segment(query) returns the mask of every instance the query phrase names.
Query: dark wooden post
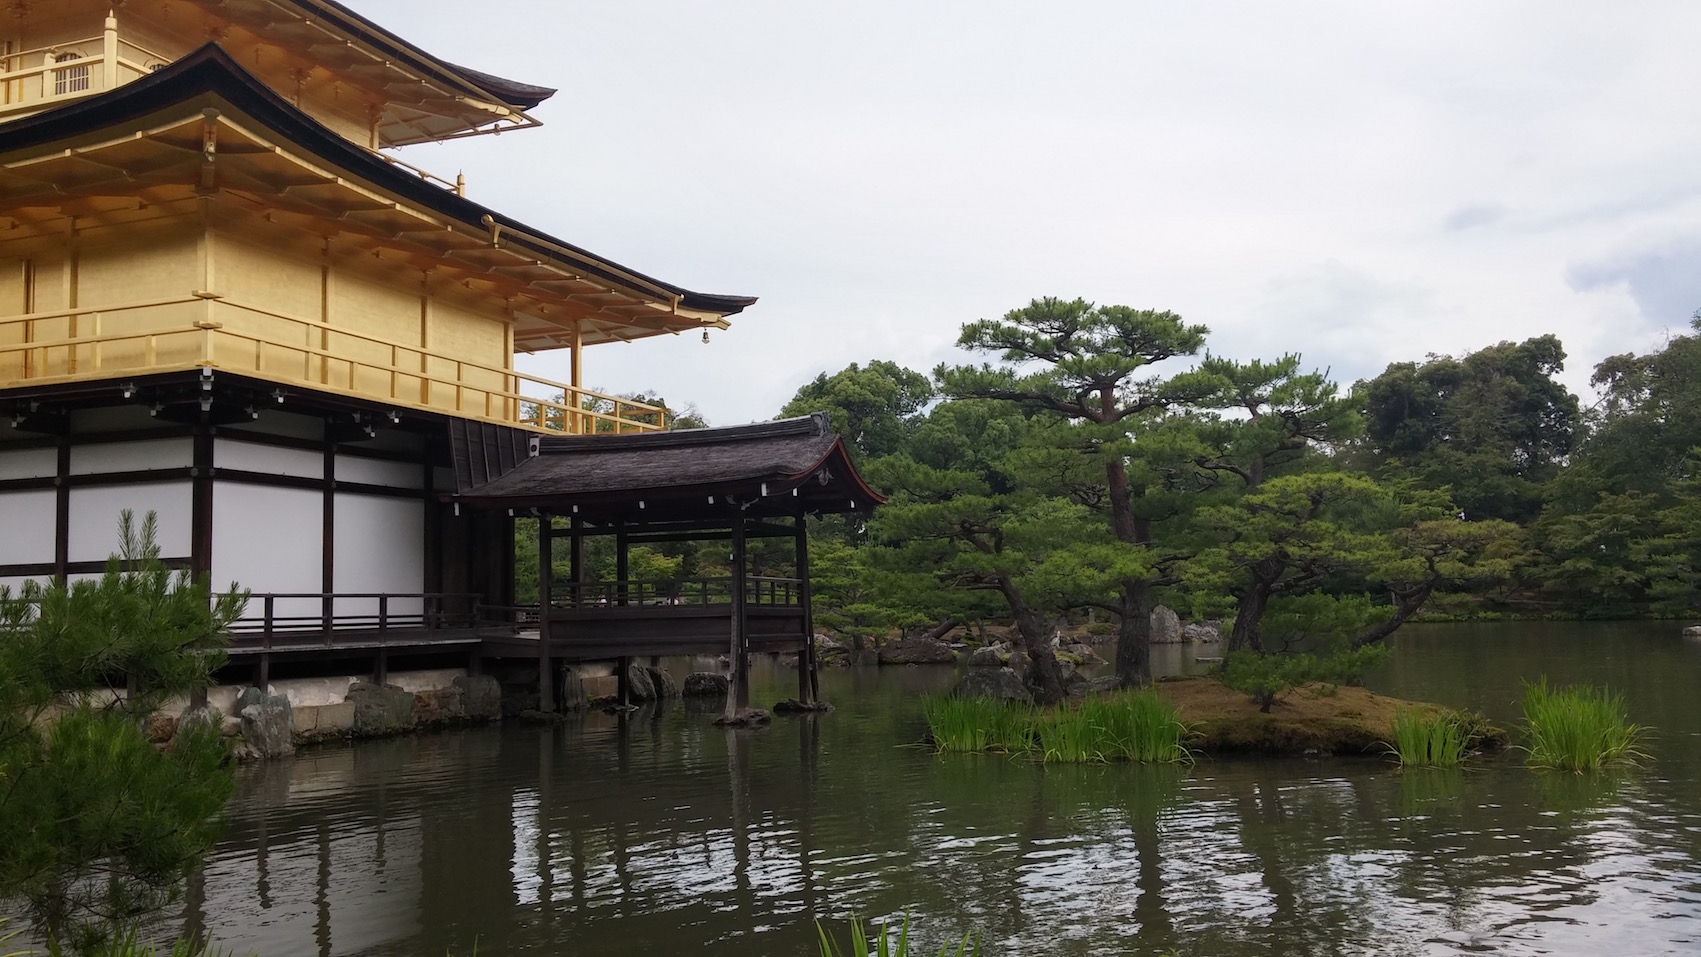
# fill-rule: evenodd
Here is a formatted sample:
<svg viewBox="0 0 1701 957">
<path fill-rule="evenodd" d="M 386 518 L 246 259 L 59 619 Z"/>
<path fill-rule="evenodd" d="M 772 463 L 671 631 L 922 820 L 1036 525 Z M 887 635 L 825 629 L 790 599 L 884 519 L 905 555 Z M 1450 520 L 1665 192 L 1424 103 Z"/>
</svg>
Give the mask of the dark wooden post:
<svg viewBox="0 0 1701 957">
<path fill-rule="evenodd" d="M 812 604 L 806 518 L 801 509 L 796 517 L 795 536 L 795 573 L 799 581 L 798 590 L 804 636 L 799 656 L 799 675 L 800 701 L 813 702 L 818 700 L 818 683 L 812 612 Z"/>
<path fill-rule="evenodd" d="M 570 604 L 576 607 L 584 604 L 584 598 L 582 586 L 584 581 L 584 545 L 583 526 L 580 518 L 573 516 L 570 520 L 570 581 L 572 585 L 572 596 Z"/>
<path fill-rule="evenodd" d="M 731 718 L 749 705 L 749 689 L 746 594 L 748 563 L 747 558 L 745 516 L 741 509 L 734 514 L 731 541 L 732 545 L 732 573 L 730 627 L 730 647 L 732 672 L 727 703 L 727 717 Z"/>
<path fill-rule="evenodd" d="M 539 710 L 551 714 L 555 709 L 552 668 L 550 658 L 551 617 L 553 568 L 552 546 L 553 536 L 552 520 L 549 510 L 541 510 L 538 520 L 539 560 L 539 578 L 538 583 L 539 615 L 538 624 Z"/>
<path fill-rule="evenodd" d="M 629 559 L 629 541 L 624 520 L 618 518 L 615 522 L 616 567 L 617 588 L 616 593 L 616 605 L 626 606 L 629 601 L 628 579 L 630 574 Z"/>
</svg>

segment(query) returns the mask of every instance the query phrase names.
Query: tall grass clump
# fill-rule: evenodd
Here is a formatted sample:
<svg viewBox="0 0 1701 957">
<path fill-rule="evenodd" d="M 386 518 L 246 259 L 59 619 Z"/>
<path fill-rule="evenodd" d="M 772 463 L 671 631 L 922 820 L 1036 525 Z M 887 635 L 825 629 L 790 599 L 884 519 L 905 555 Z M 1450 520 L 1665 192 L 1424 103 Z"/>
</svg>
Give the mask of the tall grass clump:
<svg viewBox="0 0 1701 957">
<path fill-rule="evenodd" d="M 1181 721 L 1176 707 L 1154 691 L 1144 689 L 1089 699 L 1083 703 L 1079 712 L 1104 729 L 1107 757 L 1142 763 L 1193 763 L 1193 754 L 1184 744 L 1191 730 Z"/>
<path fill-rule="evenodd" d="M 910 922 L 907 914 L 895 940 L 891 936 L 890 923 L 883 924 L 877 928 L 872 945 L 862 920 L 852 917 L 850 944 L 848 948 L 842 948 L 817 921 L 821 957 L 918 957 L 924 952 L 909 939 Z M 951 943 L 942 944 L 935 957 L 980 957 L 980 944 L 978 936 L 966 935 L 953 947 Z"/>
<path fill-rule="evenodd" d="M 1638 749 L 1646 730 L 1630 722 L 1623 697 L 1604 688 L 1581 685 L 1550 688 L 1545 677 L 1534 683 L 1525 685 L 1522 705 L 1529 739 L 1528 763 L 1533 766 L 1578 772 L 1598 770 L 1606 766 L 1632 764 L 1648 756 Z"/>
<path fill-rule="evenodd" d="M 1121 760 L 1148 763 L 1192 763 L 1192 754 L 1183 743 L 1190 732 L 1173 705 L 1149 689 L 1087 699 L 1078 707 L 1039 711 L 1028 706 L 980 698 L 932 698 L 923 703 L 932 742 L 938 751 L 999 751 L 1011 754 L 1032 754 L 1047 762 L 1088 763 Z"/>
<path fill-rule="evenodd" d="M 1456 712 L 1433 715 L 1396 711 L 1391 728 L 1390 753 L 1396 756 L 1403 767 L 1456 768 L 1462 763 L 1467 753 L 1470 730 L 1467 721 Z"/>
<path fill-rule="evenodd" d="M 1026 752 L 1032 748 L 1027 709 L 986 698 L 968 697 L 930 697 L 924 700 L 924 711 L 933 745 L 938 751 L 967 752 L 998 751 L 1012 754 Z"/>
</svg>

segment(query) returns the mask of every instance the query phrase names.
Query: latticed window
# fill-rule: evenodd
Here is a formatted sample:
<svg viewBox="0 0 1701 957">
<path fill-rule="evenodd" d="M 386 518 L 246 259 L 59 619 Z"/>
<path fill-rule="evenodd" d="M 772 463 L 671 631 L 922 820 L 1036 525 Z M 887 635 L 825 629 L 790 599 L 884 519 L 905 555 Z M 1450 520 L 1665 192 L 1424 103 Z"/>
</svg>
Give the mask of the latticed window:
<svg viewBox="0 0 1701 957">
<path fill-rule="evenodd" d="M 54 69 L 54 95 L 61 95 L 70 93 L 85 92 L 89 89 L 90 80 L 89 67 L 86 64 Z M 59 53 L 55 58 L 56 64 L 82 59 L 81 54 L 73 52 Z"/>
</svg>

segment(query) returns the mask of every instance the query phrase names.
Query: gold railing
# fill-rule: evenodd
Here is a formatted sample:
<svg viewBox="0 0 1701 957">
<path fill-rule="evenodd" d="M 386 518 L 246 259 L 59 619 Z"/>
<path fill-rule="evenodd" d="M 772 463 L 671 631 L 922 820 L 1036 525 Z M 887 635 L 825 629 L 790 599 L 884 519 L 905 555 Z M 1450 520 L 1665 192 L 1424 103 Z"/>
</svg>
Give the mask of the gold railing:
<svg viewBox="0 0 1701 957">
<path fill-rule="evenodd" d="M 57 43 L 51 46 L 20 51 L 0 56 L 0 115 L 40 109 L 105 91 L 144 76 L 168 62 L 167 58 L 118 35 L 115 22 L 109 19 L 102 35 Z"/>
<path fill-rule="evenodd" d="M 330 325 L 204 294 L 191 297 L 0 318 L 0 389 L 74 381 L 118 378 L 205 367 L 252 376 L 273 382 L 552 433 L 584 434 L 656 431 L 666 428 L 667 409 L 382 338 L 343 326 Z"/>
</svg>

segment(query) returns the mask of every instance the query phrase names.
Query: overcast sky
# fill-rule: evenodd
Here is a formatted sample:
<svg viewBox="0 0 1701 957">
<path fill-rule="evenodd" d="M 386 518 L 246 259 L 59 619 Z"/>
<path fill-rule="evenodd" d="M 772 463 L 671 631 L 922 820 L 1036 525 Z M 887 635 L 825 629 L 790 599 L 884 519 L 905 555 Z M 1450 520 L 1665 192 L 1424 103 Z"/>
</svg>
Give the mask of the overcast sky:
<svg viewBox="0 0 1701 957">
<path fill-rule="evenodd" d="M 673 404 L 694 403 L 718 426 L 772 417 L 802 382 L 855 361 L 888 358 L 920 370 L 968 358 L 953 347 L 960 325 L 1051 295 L 1170 310 L 1209 327 L 1212 352 L 1243 359 L 1296 351 L 1346 385 L 1396 362 L 1557 332 L 1569 352 L 1565 382 L 1585 396 L 1592 365 L 1609 354 L 1654 349 L 1701 305 L 1701 4 L 1614 2 L 1067 3 L 564 0 L 345 0 L 441 58 L 561 91 L 535 111 L 543 129 L 403 150 L 409 161 L 447 175 L 465 169 L 472 198 L 628 266 L 698 291 L 761 296 L 727 333 L 599 346 L 586 352 L 586 383 L 613 391 L 657 390 Z M 527 370 L 566 379 L 565 354 L 527 359 Z"/>
</svg>

